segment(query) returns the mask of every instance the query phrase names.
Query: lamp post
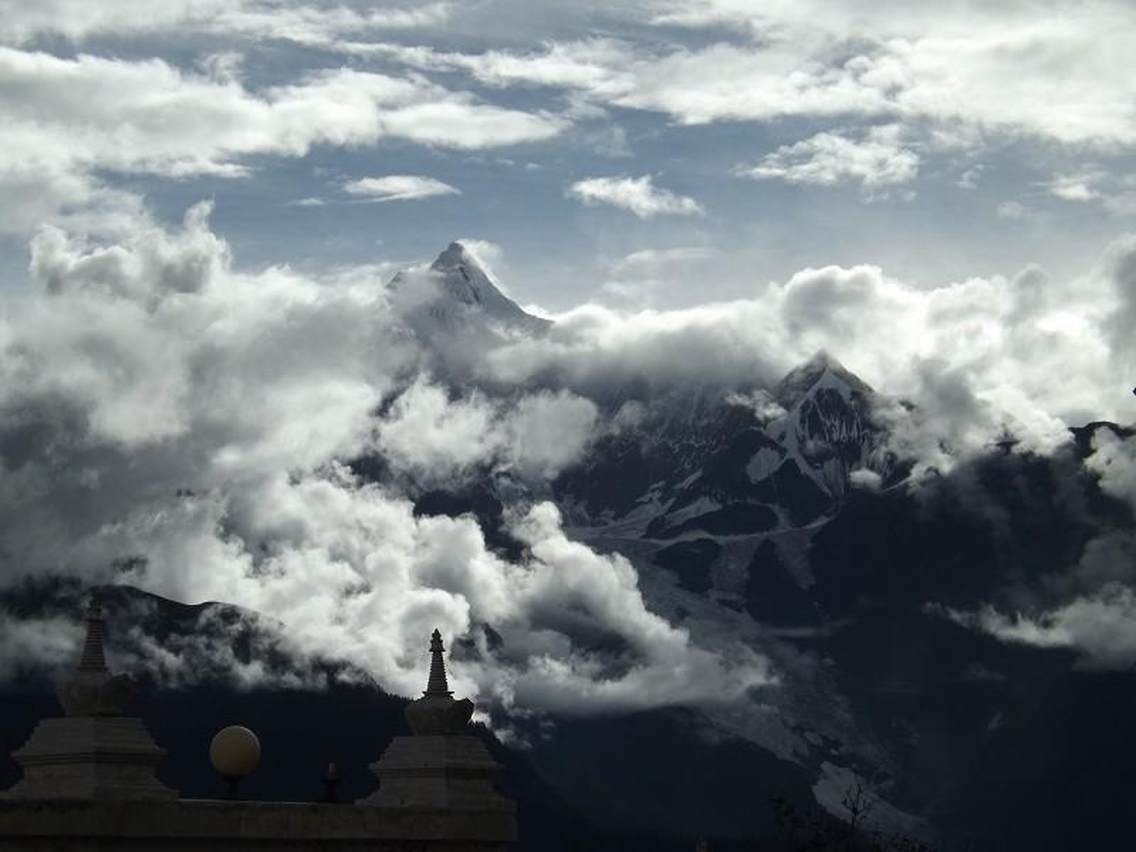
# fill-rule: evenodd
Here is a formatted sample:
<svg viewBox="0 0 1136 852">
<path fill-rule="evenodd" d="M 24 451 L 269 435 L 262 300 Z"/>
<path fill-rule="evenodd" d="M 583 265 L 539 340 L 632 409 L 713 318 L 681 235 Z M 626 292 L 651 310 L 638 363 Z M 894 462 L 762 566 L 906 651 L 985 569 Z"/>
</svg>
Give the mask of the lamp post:
<svg viewBox="0 0 1136 852">
<path fill-rule="evenodd" d="M 255 770 L 259 762 L 261 751 L 259 740 L 251 730 L 242 726 L 229 726 L 218 732 L 211 741 L 209 752 L 211 762 L 214 768 L 226 782 L 226 799 L 235 800 L 239 798 L 239 785 L 242 779 Z"/>
</svg>

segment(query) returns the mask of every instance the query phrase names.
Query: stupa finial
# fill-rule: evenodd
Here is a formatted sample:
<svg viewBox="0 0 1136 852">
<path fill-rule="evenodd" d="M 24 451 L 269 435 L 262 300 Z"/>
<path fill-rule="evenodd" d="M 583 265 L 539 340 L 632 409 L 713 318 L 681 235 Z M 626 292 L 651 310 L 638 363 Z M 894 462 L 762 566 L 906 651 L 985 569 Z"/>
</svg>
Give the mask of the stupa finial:
<svg viewBox="0 0 1136 852">
<path fill-rule="evenodd" d="M 444 647 L 440 630 L 434 629 L 430 640 L 431 664 L 427 688 L 422 697 L 409 703 L 405 711 L 406 717 L 413 732 L 418 735 L 455 734 L 464 732 L 474 711 L 474 705 L 467 699 L 455 701 L 448 686 L 443 655 Z"/>
<path fill-rule="evenodd" d="M 121 716 L 131 693 L 129 680 L 125 675 L 112 676 L 107 666 L 105 651 L 105 636 L 106 624 L 101 605 L 96 596 L 92 595 L 85 614 L 86 634 L 76 670 L 63 676 L 56 684 L 58 698 L 68 716 Z"/>
<path fill-rule="evenodd" d="M 453 696 L 448 686 L 443 654 L 444 648 L 442 637 L 439 631 L 436 627 L 432 634 L 430 643 L 431 663 L 427 688 L 423 695 L 428 696 Z"/>
<path fill-rule="evenodd" d="M 100 603 L 93 594 L 86 610 L 86 634 L 78 666 L 79 672 L 107 672 L 105 653 L 105 621 Z"/>
</svg>

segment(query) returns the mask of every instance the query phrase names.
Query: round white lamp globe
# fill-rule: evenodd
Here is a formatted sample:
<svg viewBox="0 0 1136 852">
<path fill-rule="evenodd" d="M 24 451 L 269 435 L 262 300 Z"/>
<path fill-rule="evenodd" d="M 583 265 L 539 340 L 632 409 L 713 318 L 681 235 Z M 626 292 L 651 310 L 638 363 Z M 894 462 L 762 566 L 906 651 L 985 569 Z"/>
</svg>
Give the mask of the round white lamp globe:
<svg viewBox="0 0 1136 852">
<path fill-rule="evenodd" d="M 239 779 L 248 775 L 256 769 L 261 755 L 261 748 L 258 738 L 250 729 L 242 726 L 229 726 L 219 731 L 213 738 L 210 745 L 209 754 L 213 766 L 220 775 L 228 779 Z"/>
</svg>

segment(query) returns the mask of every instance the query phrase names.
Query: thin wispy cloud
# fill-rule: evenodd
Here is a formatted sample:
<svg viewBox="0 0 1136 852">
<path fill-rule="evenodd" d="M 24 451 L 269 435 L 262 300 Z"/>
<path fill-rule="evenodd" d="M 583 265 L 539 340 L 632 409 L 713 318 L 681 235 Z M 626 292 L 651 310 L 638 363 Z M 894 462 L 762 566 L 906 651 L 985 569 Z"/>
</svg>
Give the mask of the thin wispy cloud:
<svg viewBox="0 0 1136 852">
<path fill-rule="evenodd" d="M 1021 202 L 1014 200 L 1009 200 L 998 203 L 996 210 L 998 217 L 1005 220 L 1018 221 L 1030 219 L 1035 215 L 1033 210 Z"/>
<path fill-rule="evenodd" d="M 175 29 L 184 32 L 202 32 L 287 40 L 306 45 L 322 45 L 348 34 L 371 34 L 394 30 L 414 29 L 444 23 L 452 11 L 453 3 L 435 2 L 359 10 L 346 5 L 328 6 L 301 3 L 289 6 L 273 0 L 166 0 L 158 4 L 140 3 L 135 0 L 111 0 L 94 4 L 75 0 L 49 0 L 43 3 L 29 4 L 14 0 L 3 0 L 0 5 L 0 38 L 20 42 L 48 32 L 77 40 L 112 32 L 143 34 Z"/>
<path fill-rule="evenodd" d="M 1108 146 L 1136 143 L 1136 120 L 1124 106 L 1132 93 L 1120 59 L 1132 48 L 1131 10 L 1118 1 L 1093 4 L 1083 15 L 1058 22 L 1045 16 L 1043 3 L 1023 3 L 1011 8 L 978 7 L 898 13 L 892 7 L 806 2 L 756 9 L 749 3 L 656 4 L 656 23 L 694 27 L 732 25 L 754 37 L 755 44 L 718 41 L 698 48 L 609 38 L 554 42 L 534 50 L 491 50 L 474 55 L 391 43 L 349 45 L 350 50 L 391 58 L 422 69 L 460 69 L 493 86 L 538 85 L 571 89 L 600 104 L 661 112 L 688 126 L 723 121 L 767 121 L 790 116 L 833 117 L 855 115 L 868 119 L 898 116 L 913 126 L 928 121 L 944 124 L 956 140 L 990 130 L 1013 136 L 1028 134 L 1063 142 Z"/>
</svg>

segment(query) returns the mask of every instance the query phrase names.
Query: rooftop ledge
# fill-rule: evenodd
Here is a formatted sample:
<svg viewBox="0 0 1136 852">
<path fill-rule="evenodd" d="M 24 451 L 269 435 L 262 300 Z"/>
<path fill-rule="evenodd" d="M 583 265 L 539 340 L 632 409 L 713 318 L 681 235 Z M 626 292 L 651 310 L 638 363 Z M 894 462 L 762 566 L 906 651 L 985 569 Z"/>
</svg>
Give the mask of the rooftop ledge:
<svg viewBox="0 0 1136 852">
<path fill-rule="evenodd" d="M 50 836 L 54 838 L 113 838 L 117 840 L 185 840 L 189 839 L 282 841 L 290 845 L 307 841 L 467 841 L 470 849 L 492 848 L 515 840 L 515 810 L 510 801 L 499 806 L 465 810 L 455 808 L 405 807 L 391 808 L 350 803 L 266 802 L 189 799 L 165 802 L 143 801 L 70 801 L 0 800 L 0 848 L 6 839 Z"/>
</svg>

